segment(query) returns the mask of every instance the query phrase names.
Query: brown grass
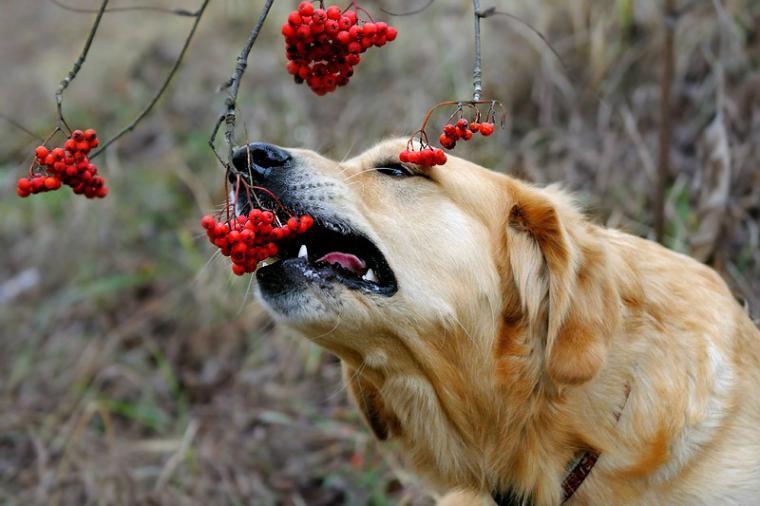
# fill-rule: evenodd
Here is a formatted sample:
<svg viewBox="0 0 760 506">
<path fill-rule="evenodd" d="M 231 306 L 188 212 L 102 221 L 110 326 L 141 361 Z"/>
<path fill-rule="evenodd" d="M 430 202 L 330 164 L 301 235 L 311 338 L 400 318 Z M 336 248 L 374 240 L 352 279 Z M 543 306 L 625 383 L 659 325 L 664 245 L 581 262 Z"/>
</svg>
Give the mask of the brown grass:
<svg viewBox="0 0 760 506">
<path fill-rule="evenodd" d="M 113 192 L 106 201 L 88 202 L 62 192 L 20 202 L 12 192 L 36 140 L 5 123 L 0 138 L 0 240 L 0 503 L 17 505 L 144 504 L 280 504 L 295 505 L 428 504 L 419 487 L 403 472 L 392 452 L 381 452 L 346 401 L 335 360 L 309 344 L 278 333 L 249 297 L 247 280 L 234 279 L 198 233 L 197 218 L 221 201 L 222 173 L 204 144 L 223 100 L 214 90 L 226 77 L 262 2 L 214 1 L 175 84 L 149 120 L 100 160 Z M 483 21 L 485 95 L 503 99 L 509 112 L 506 127 L 492 139 L 457 148 L 457 152 L 485 165 L 542 183 L 558 181 L 577 191 L 593 215 L 608 224 L 650 237 L 656 165 L 662 18 L 655 0 L 595 2 L 504 1 L 498 7 L 524 17 L 552 41 L 570 69 L 567 75 L 538 39 L 519 25 L 499 17 Z M 697 253 L 716 267 L 755 313 L 760 315 L 760 143 L 760 6 L 749 0 L 726 0 L 724 18 L 718 18 L 710 2 L 700 2 L 680 19 L 676 37 L 671 185 L 667 189 L 667 244 L 678 250 Z M 440 100 L 470 96 L 471 24 L 469 1 L 439 0 L 423 14 L 394 20 L 401 33 L 397 43 L 369 54 L 349 87 L 321 100 L 285 76 L 278 22 L 295 2 L 279 2 L 254 52 L 239 102 L 246 133 L 241 138 L 310 147 L 340 159 L 384 137 L 414 131 L 427 108 Z M 69 122 L 112 134 L 140 109 L 162 78 L 190 23 L 185 19 L 135 13 L 108 15 L 89 61 L 66 97 Z M 53 90 L 79 50 L 91 16 L 68 13 L 40 2 L 7 0 L 0 16 L 0 111 L 42 134 L 53 125 Z M 727 172 L 730 185 L 712 199 L 705 196 Z M 719 156 L 716 138 L 726 140 L 729 157 Z M 387 1 L 387 9 L 404 10 L 409 2 Z"/>
</svg>

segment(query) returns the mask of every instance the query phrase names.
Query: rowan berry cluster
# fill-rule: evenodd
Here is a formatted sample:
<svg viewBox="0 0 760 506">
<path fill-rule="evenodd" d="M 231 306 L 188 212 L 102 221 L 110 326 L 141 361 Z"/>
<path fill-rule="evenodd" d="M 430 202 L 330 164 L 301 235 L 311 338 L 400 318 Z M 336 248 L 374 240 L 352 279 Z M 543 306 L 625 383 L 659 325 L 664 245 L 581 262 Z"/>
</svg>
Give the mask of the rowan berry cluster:
<svg viewBox="0 0 760 506">
<path fill-rule="evenodd" d="M 443 132 L 439 138 L 440 145 L 449 150 L 454 148 L 458 140 L 468 141 L 472 139 L 473 135 L 479 133 L 484 136 L 487 137 L 493 134 L 495 128 L 493 122 L 479 122 L 475 121 L 471 122 L 464 118 L 460 118 L 455 124 L 449 123 L 443 126 Z"/>
<path fill-rule="evenodd" d="M 346 85 L 353 74 L 353 68 L 361 62 L 361 54 L 372 46 L 381 47 L 395 39 L 398 31 L 384 22 L 364 21 L 359 18 L 358 11 L 367 12 L 354 4 L 354 9 L 343 11 L 337 4 L 325 8 L 315 8 L 311 2 L 305 1 L 300 3 L 297 9 L 291 12 L 281 30 L 286 44 L 287 70 L 294 78 L 297 83 L 306 83 L 313 92 L 321 96 L 333 91 L 338 87 Z"/>
<path fill-rule="evenodd" d="M 201 218 L 201 225 L 206 231 L 209 241 L 220 249 L 222 255 L 230 257 L 232 264 L 232 272 L 239 276 L 249 273 L 254 272 L 259 262 L 277 255 L 279 251 L 279 242 L 292 238 L 309 230 L 315 221 L 308 214 L 297 217 L 293 216 L 284 224 L 277 226 L 275 215 L 270 211 L 258 209 L 252 209 L 248 215 L 241 215 L 227 222 L 219 222 L 212 216 L 208 215 Z"/>
<path fill-rule="evenodd" d="M 406 163 L 413 163 L 426 166 L 444 165 L 447 161 L 447 157 L 443 150 L 429 146 L 428 146 L 419 150 L 409 149 L 402 151 L 399 156 L 400 161 Z"/>
<path fill-rule="evenodd" d="M 75 130 L 65 142 L 63 147 L 58 147 L 50 150 L 44 146 L 37 147 L 35 151 L 35 161 L 29 176 L 19 179 L 17 183 L 17 195 L 23 198 L 33 194 L 56 190 L 65 185 L 70 186 L 75 194 L 82 194 L 89 198 L 103 198 L 107 196 L 108 189 L 103 178 L 98 173 L 96 166 L 92 164 L 87 156 L 92 149 L 98 146 L 99 141 L 95 130 L 89 129 L 85 131 Z"/>
</svg>

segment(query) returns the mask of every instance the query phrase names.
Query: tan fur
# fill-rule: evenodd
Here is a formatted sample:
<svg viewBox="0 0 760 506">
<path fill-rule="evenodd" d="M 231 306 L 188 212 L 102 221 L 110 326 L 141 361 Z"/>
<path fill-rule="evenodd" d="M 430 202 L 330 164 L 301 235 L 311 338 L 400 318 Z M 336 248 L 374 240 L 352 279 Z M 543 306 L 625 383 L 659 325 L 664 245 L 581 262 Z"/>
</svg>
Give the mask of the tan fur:
<svg viewBox="0 0 760 506">
<path fill-rule="evenodd" d="M 294 315 L 270 309 L 284 323 L 341 357 L 349 390 L 378 438 L 397 442 L 413 469 L 440 494 L 452 489 L 472 490 L 447 497 L 441 504 L 488 504 L 490 491 L 510 489 L 540 506 L 557 506 L 561 500 L 561 486 L 569 462 L 579 450 L 592 449 L 601 453 L 597 466 L 567 505 L 760 505 L 760 395 L 754 395 L 760 380 L 760 334 L 718 275 L 706 266 L 648 241 L 590 223 L 564 192 L 552 187 L 540 189 L 451 156 L 447 165 L 426 170 L 427 178 L 395 179 L 372 170 L 378 164 L 397 157 L 405 142 L 393 139 L 341 164 L 306 150 L 292 150 L 303 178 L 321 183 L 311 196 L 335 214 L 346 217 L 379 246 L 398 278 L 399 292 L 391 298 L 374 297 L 342 288 L 337 295 L 310 288 L 307 295 L 316 302 Z"/>
</svg>

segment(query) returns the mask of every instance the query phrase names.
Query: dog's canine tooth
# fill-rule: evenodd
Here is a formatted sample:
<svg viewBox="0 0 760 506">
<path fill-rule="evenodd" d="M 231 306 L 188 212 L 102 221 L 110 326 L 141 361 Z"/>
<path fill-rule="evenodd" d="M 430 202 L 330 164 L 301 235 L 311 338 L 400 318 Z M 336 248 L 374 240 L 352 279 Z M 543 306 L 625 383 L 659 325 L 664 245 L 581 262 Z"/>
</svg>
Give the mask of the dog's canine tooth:
<svg viewBox="0 0 760 506">
<path fill-rule="evenodd" d="M 362 277 L 365 281 L 377 282 L 377 279 L 375 274 L 373 270 L 369 269 Z"/>
<path fill-rule="evenodd" d="M 308 256 L 308 251 L 306 245 L 304 244 L 305 245 L 301 245 L 301 246 L 298 253 L 298 258 L 307 258 Z"/>
</svg>

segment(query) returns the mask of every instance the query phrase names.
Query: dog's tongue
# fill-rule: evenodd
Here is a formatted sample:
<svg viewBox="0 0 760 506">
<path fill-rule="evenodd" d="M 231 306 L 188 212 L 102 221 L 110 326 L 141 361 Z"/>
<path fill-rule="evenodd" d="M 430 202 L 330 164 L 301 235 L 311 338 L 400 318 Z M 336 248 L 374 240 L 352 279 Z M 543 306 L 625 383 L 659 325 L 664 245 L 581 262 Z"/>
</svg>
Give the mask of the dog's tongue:
<svg viewBox="0 0 760 506">
<path fill-rule="evenodd" d="M 323 262 L 339 266 L 354 273 L 358 276 L 362 276 L 365 271 L 366 266 L 365 262 L 355 255 L 341 252 L 330 252 L 319 259 L 318 262 Z"/>
</svg>

